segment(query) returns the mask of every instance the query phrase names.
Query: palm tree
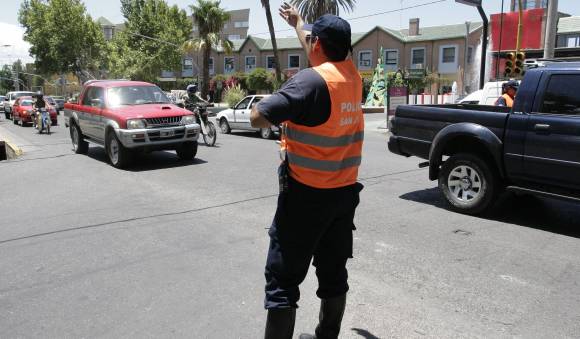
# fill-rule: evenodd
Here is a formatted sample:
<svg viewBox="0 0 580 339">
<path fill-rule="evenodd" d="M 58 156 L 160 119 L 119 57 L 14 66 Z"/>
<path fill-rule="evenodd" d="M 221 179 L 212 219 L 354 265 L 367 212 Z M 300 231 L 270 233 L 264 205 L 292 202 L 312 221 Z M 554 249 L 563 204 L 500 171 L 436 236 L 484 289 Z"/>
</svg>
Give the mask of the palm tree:
<svg viewBox="0 0 580 339">
<path fill-rule="evenodd" d="M 330 14 L 339 15 L 339 7 L 340 7 L 350 13 L 354 8 L 356 0 L 291 0 L 291 4 L 297 8 L 305 22 L 309 23 L 313 23 L 316 19 L 325 14 Z"/>
<path fill-rule="evenodd" d="M 277 44 L 274 29 L 271 12 L 270 7 L 269 0 L 261 0 L 262 6 L 264 7 L 266 14 L 270 35 L 271 40 L 274 54 L 275 69 L 276 79 L 279 85 L 281 82 L 281 71 L 278 57 Z"/>
<path fill-rule="evenodd" d="M 183 48 L 187 53 L 194 51 L 202 51 L 203 59 L 202 81 L 201 92 L 202 99 L 206 97 L 209 85 L 209 61 L 211 50 L 219 46 L 223 48 L 226 54 L 232 53 L 233 47 L 233 43 L 227 39 L 222 38 L 220 34 L 224 25 L 230 18 L 230 14 L 220 7 L 220 0 L 198 0 L 198 4 L 190 6 L 194 20 L 198 27 L 199 37 L 188 40 L 184 43 Z"/>
</svg>

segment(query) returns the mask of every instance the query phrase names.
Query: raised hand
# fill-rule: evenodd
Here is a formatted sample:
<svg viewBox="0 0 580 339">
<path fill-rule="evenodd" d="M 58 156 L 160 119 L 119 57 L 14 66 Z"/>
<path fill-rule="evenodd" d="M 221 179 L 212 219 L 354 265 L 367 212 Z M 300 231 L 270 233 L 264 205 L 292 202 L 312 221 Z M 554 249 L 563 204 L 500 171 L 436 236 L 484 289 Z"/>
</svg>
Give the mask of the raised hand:
<svg viewBox="0 0 580 339">
<path fill-rule="evenodd" d="M 295 28 L 302 19 L 300 15 L 295 7 L 286 2 L 284 2 L 279 9 L 279 13 L 282 18 L 292 27 Z"/>
</svg>

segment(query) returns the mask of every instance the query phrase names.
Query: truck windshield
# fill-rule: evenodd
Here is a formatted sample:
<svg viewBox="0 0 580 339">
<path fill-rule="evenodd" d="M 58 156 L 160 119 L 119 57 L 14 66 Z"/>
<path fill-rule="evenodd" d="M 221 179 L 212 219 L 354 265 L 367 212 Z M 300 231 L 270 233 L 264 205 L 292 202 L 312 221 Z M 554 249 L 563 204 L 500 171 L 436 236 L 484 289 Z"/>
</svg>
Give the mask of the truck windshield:
<svg viewBox="0 0 580 339">
<path fill-rule="evenodd" d="M 123 86 L 121 87 L 112 87 L 107 90 L 108 105 L 111 107 L 116 107 L 126 105 L 137 105 L 157 103 L 172 103 L 163 92 L 161 89 L 156 86 Z"/>
</svg>

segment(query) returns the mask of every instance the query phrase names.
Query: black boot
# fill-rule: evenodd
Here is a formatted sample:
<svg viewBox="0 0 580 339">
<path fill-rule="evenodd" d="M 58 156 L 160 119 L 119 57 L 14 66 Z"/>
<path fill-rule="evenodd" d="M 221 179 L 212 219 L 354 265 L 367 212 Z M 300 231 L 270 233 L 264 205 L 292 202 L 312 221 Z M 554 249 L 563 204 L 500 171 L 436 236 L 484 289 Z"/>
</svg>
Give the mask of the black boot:
<svg viewBox="0 0 580 339">
<path fill-rule="evenodd" d="M 268 309 L 267 319 L 265 333 L 265 339 L 291 339 L 293 335 L 296 313 L 296 308 L 284 308 L 282 309 Z"/>
<path fill-rule="evenodd" d="M 317 339 L 337 339 L 339 334 L 346 303 L 346 294 L 337 297 L 321 300 L 321 304 L 319 316 L 319 323 L 315 331 Z"/>
</svg>

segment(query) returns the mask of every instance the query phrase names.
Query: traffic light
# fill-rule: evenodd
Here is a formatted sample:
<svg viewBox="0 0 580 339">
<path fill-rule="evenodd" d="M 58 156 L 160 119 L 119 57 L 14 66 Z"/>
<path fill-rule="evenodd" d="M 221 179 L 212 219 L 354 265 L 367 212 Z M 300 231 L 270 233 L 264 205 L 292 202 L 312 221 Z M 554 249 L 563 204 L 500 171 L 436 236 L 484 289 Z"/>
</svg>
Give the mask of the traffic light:
<svg viewBox="0 0 580 339">
<path fill-rule="evenodd" d="M 524 71 L 525 52 L 517 52 L 515 56 L 515 66 L 513 70 L 514 75 L 519 76 L 523 75 Z"/>
<path fill-rule="evenodd" d="M 516 53 L 512 52 L 508 53 L 507 53 L 506 57 L 507 59 L 505 65 L 504 76 L 506 77 L 510 77 L 514 71 L 516 63 Z"/>
</svg>

